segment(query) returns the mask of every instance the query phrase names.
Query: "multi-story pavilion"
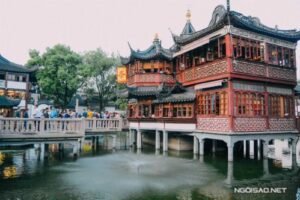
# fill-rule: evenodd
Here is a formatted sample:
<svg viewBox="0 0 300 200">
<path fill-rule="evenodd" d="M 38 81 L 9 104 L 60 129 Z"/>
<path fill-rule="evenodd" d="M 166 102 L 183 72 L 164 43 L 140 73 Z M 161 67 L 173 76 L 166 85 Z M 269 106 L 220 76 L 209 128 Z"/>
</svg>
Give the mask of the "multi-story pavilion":
<svg viewBox="0 0 300 200">
<path fill-rule="evenodd" d="M 8 60 L 1 55 L 0 56 L 0 94 L 2 100 L 0 102 L 0 109 L 1 113 L 5 116 L 11 116 L 12 112 L 12 107 L 18 105 L 19 100 L 25 100 L 25 107 L 30 97 L 31 82 L 33 78 L 33 74 L 34 70 L 28 69 L 20 65 L 14 63 Z M 4 104 L 1 106 L 1 102 Z"/>
<path fill-rule="evenodd" d="M 177 35 L 172 33 L 174 44 L 170 49 L 163 48 L 160 40 L 156 37 L 150 47 L 144 51 L 135 51 L 130 47 L 131 53 L 129 57 L 122 60 L 127 69 L 127 95 L 129 99 L 128 110 L 131 130 L 137 130 L 137 147 L 141 149 L 142 141 L 142 131 L 156 130 L 156 149 L 160 147 L 160 132 L 163 132 L 163 150 L 168 151 L 168 133 L 177 132 L 194 136 L 194 152 L 198 153 L 200 143 L 200 155 L 204 155 L 204 143 L 208 140 L 212 140 L 213 151 L 218 140 L 226 143 L 228 148 L 228 160 L 232 162 L 234 146 L 238 143 L 246 148 L 250 140 L 259 148 L 261 144 L 266 149 L 268 143 L 275 139 L 289 139 L 295 147 L 298 134 L 295 124 L 294 88 L 296 84 L 296 57 L 295 53 L 297 42 L 300 38 L 300 32 L 295 30 L 282 30 L 264 25 L 258 18 L 247 16 L 220 5 L 215 8 L 210 22 L 207 28 L 196 31 L 190 21 L 191 13 L 187 13 L 187 21 L 181 34 Z"/>
</svg>

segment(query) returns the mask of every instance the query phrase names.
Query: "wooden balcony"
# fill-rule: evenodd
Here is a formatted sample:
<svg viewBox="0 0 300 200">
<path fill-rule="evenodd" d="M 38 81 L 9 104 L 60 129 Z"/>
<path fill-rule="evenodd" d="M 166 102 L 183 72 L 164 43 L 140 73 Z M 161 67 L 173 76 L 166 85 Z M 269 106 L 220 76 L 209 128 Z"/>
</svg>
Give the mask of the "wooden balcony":
<svg viewBox="0 0 300 200">
<path fill-rule="evenodd" d="M 219 59 L 212 62 L 210 62 L 186 69 L 180 72 L 176 75 L 177 80 L 185 85 L 206 79 L 210 77 L 221 75 L 224 75 L 224 73 L 228 72 L 228 68 L 226 59 Z"/>
<path fill-rule="evenodd" d="M 176 82 L 174 77 L 172 75 L 160 73 L 144 73 L 142 74 L 136 74 L 128 78 L 128 85 L 130 86 L 134 85 L 135 86 L 154 86 L 158 85 L 162 83 L 170 84 L 171 85 L 175 83 Z"/>
<path fill-rule="evenodd" d="M 235 60 L 233 63 L 233 73 L 236 73 L 245 75 L 249 75 L 257 77 L 267 78 L 280 80 L 287 81 L 296 82 L 296 70 L 293 68 L 289 68 L 277 66 L 275 66 L 263 63 L 247 61 L 245 60 Z"/>
</svg>

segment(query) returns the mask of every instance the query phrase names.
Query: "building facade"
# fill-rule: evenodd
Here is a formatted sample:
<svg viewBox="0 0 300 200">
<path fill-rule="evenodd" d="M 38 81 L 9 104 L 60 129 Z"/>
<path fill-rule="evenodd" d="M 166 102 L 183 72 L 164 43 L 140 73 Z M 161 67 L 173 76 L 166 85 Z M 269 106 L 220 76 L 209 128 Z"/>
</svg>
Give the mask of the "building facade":
<svg viewBox="0 0 300 200">
<path fill-rule="evenodd" d="M 34 70 L 28 69 L 20 65 L 14 63 L 8 60 L 1 55 L 0 56 L 0 96 L 5 99 L 5 103 L 3 100 L 3 106 L 0 102 L 1 113 L 5 116 L 12 116 L 12 107 L 17 105 L 23 100 L 25 108 L 30 99 L 30 93 L 32 86 L 32 82 L 34 78 L 33 74 Z M 6 103 L 9 101 L 10 103 Z"/>
<path fill-rule="evenodd" d="M 248 140 L 261 140 L 268 144 L 274 134 L 280 138 L 296 139 L 298 133 L 296 129 L 295 117 L 294 88 L 296 84 L 296 48 L 297 42 L 300 38 L 300 32 L 295 30 L 281 30 L 277 27 L 271 28 L 264 25 L 260 22 L 259 18 L 247 16 L 220 5 L 215 8 L 210 22 L 207 28 L 196 31 L 190 20 L 191 14 L 187 12 L 187 21 L 181 34 L 177 35 L 172 33 L 174 44 L 170 49 L 163 48 L 160 40 L 156 37 L 150 47 L 144 51 L 135 51 L 130 47 L 131 53 L 129 57 L 121 60 L 127 68 L 127 96 L 129 100 L 128 109 L 130 128 L 137 131 L 144 130 L 152 130 L 161 131 L 165 134 L 173 131 L 177 131 L 195 136 L 194 148 L 200 148 L 200 155 L 204 151 L 203 147 L 205 139 L 221 140 L 227 143 L 228 148 L 233 148 L 236 142 Z M 228 158 L 232 152 L 228 149 Z M 168 149 L 168 144 L 164 149 Z"/>
</svg>

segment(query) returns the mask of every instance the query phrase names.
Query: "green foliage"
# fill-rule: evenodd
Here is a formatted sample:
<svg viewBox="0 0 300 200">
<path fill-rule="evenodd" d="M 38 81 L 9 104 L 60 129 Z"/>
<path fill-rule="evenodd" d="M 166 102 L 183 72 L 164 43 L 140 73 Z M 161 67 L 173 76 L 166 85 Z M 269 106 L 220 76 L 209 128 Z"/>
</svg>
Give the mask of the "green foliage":
<svg viewBox="0 0 300 200">
<path fill-rule="evenodd" d="M 116 69 L 116 66 L 120 64 L 119 58 L 113 55 L 109 56 L 103 51 L 100 49 L 96 49 L 98 50 L 86 52 L 83 56 L 83 64 L 81 70 L 81 74 L 87 80 L 83 86 L 83 90 L 88 97 L 88 100 L 91 100 L 92 97 L 96 98 L 99 106 L 99 110 L 102 111 L 107 103 L 112 100 L 116 99 L 116 77 L 115 73 Z"/>
<path fill-rule="evenodd" d="M 41 56 L 38 51 L 32 50 L 29 52 L 30 58 L 27 63 L 27 67 L 39 65 L 39 69 L 37 73 L 38 84 L 40 88 L 42 93 L 45 97 L 49 99 L 53 99 L 55 104 L 60 107 L 65 107 L 70 101 L 72 97 L 80 86 L 84 80 L 82 76 L 79 75 L 79 69 L 82 68 L 82 59 L 80 55 L 72 51 L 69 47 L 62 45 L 58 44 L 51 48 L 47 48 L 45 53 Z"/>
</svg>

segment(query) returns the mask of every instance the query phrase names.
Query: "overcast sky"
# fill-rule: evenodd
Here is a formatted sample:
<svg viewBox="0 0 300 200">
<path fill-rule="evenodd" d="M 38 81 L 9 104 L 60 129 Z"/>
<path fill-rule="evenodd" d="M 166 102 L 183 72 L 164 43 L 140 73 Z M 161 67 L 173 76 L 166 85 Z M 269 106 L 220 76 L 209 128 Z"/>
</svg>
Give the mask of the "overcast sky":
<svg viewBox="0 0 300 200">
<path fill-rule="evenodd" d="M 128 56 L 129 52 L 127 41 L 131 43 L 132 47 L 136 49 L 145 49 L 150 45 L 154 37 L 155 33 L 158 33 L 164 47 L 170 47 L 173 43 L 169 29 L 176 33 L 180 33 L 182 30 L 186 21 L 185 15 L 187 9 L 190 9 L 192 14 L 192 23 L 197 30 L 204 28 L 208 25 L 214 8 L 220 4 L 225 5 L 226 0 L 0 0 L 0 54 L 17 63 L 22 64 L 26 63 L 29 49 L 36 49 L 42 52 L 48 47 L 60 43 L 68 45 L 75 51 L 82 52 L 100 47 L 108 53 L 114 52 L 119 53 L 124 56 Z M 259 17 L 262 23 L 271 27 L 279 26 L 279 29 L 300 29 L 300 0 L 231 0 L 231 9 L 240 12 L 244 14 Z M 298 69 L 300 61 L 300 49 L 298 46 Z"/>
</svg>

